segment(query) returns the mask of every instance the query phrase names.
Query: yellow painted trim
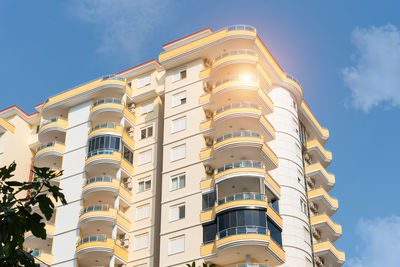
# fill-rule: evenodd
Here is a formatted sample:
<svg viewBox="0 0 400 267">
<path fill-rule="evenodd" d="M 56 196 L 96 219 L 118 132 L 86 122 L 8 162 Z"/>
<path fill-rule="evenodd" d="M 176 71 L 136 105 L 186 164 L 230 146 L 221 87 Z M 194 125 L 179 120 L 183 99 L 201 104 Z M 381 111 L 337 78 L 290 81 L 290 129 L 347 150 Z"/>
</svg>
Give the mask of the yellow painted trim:
<svg viewBox="0 0 400 267">
<path fill-rule="evenodd" d="M 118 212 L 117 217 L 117 223 L 119 224 L 129 231 L 131 228 L 131 222 L 126 218 L 120 214 Z"/>
<path fill-rule="evenodd" d="M 207 148 L 200 151 L 200 158 L 201 160 L 206 159 L 211 157 L 213 153 L 213 149 L 211 148 Z"/>
<path fill-rule="evenodd" d="M 237 137 L 232 137 L 224 140 L 215 144 L 214 145 L 214 150 L 216 150 L 222 146 L 232 143 L 249 142 L 258 143 L 262 144 L 263 142 L 263 136 L 259 137 L 247 136 L 241 136 Z"/>
<path fill-rule="evenodd" d="M 332 183 L 335 183 L 335 175 L 327 172 L 323 165 L 319 162 L 312 164 L 305 167 L 305 171 L 308 176 L 309 174 L 309 173 L 320 170 L 322 173 L 326 178 L 326 179 Z"/>
<path fill-rule="evenodd" d="M 269 248 L 276 254 L 284 261 L 286 260 L 285 253 L 285 252 L 272 238 L 270 239 Z"/>
<path fill-rule="evenodd" d="M 37 258 L 39 260 L 48 264 L 51 264 L 53 260 L 53 255 L 51 254 L 40 251 L 40 253 L 39 257 L 34 257 Z M 37 261 L 36 263 L 38 263 Z"/>
<path fill-rule="evenodd" d="M 258 64 L 257 62 L 256 67 L 256 68 L 263 77 L 271 87 L 272 84 L 272 80 L 271 78 L 259 62 Z"/>
<path fill-rule="evenodd" d="M 200 79 L 203 79 L 209 76 L 210 76 L 212 69 L 213 68 L 209 67 L 207 68 L 206 68 L 202 70 L 201 70 L 199 75 Z"/>
<path fill-rule="evenodd" d="M 100 246 L 101 247 L 105 247 L 114 248 L 115 242 L 115 240 L 111 238 L 107 238 L 106 241 L 96 241 L 88 242 L 81 244 L 76 247 L 76 251 L 78 251 L 85 248 Z M 79 243 L 80 239 L 78 242 Z"/>
<path fill-rule="evenodd" d="M 200 125 L 200 131 L 202 131 L 212 128 L 212 124 L 213 122 L 210 118 L 209 120 L 201 122 Z"/>
<path fill-rule="evenodd" d="M 264 117 L 266 116 L 260 116 L 260 119 L 259 120 L 262 125 L 268 130 L 269 134 L 275 138 L 276 134 L 274 127 L 270 124 L 270 122 Z"/>
<path fill-rule="evenodd" d="M 91 188 L 96 187 L 106 187 L 119 188 L 120 183 L 121 182 L 115 179 L 112 179 L 111 182 L 107 182 L 103 181 L 99 182 L 94 182 L 83 186 L 82 192 L 83 191 L 85 191 Z"/>
<path fill-rule="evenodd" d="M 126 82 L 124 81 L 119 80 L 115 79 L 108 79 L 104 80 L 100 77 L 99 79 L 89 82 L 56 95 L 49 98 L 49 100 L 43 105 L 43 109 L 44 109 L 51 104 L 53 104 L 60 101 L 71 97 L 85 92 L 96 87 L 103 85 L 108 85 L 117 84 L 121 85 L 126 86 Z"/>
<path fill-rule="evenodd" d="M 63 144 L 58 143 L 54 143 L 54 145 L 52 146 L 47 147 L 40 150 L 36 152 L 35 158 L 42 154 L 49 151 L 57 151 L 62 154 L 65 150 L 65 145 Z"/>
<path fill-rule="evenodd" d="M 125 107 L 124 110 L 124 116 L 133 123 L 136 124 L 136 116 L 132 113 Z"/>
<path fill-rule="evenodd" d="M 201 95 L 199 101 L 200 104 L 204 104 L 210 102 L 211 100 L 211 94 L 209 93 L 207 94 Z"/>
<path fill-rule="evenodd" d="M 342 234 L 342 226 L 339 224 L 334 223 L 332 219 L 326 214 L 318 214 L 320 215 L 313 216 L 309 219 L 311 219 L 311 225 L 320 224 L 320 223 L 324 223 L 328 224 L 331 229 L 336 233 L 338 234 Z"/>
<path fill-rule="evenodd" d="M 314 244 L 314 252 L 316 253 L 328 250 L 332 252 L 339 260 L 344 262 L 345 260 L 345 252 L 339 250 L 329 241 L 325 241 L 318 243 Z"/>
<path fill-rule="evenodd" d="M 338 208 L 338 200 L 330 196 L 325 190 L 326 189 L 320 188 L 319 188 L 312 190 L 308 191 L 308 197 L 311 201 L 311 199 L 322 195 L 334 208 Z"/>
<path fill-rule="evenodd" d="M 251 233 L 247 234 L 240 234 L 228 236 L 220 239 L 218 239 L 214 242 L 216 242 L 216 246 L 218 247 L 224 244 L 229 243 L 236 241 L 245 240 L 259 240 L 270 241 L 270 235 L 258 234 L 254 233 Z"/>
<path fill-rule="evenodd" d="M 308 141 L 307 142 L 306 146 L 309 151 L 312 148 L 316 147 L 325 158 L 328 159 L 329 163 L 332 159 L 332 152 L 325 149 L 320 143 L 317 139 L 312 140 Z"/>
<path fill-rule="evenodd" d="M 0 126 L 4 127 L 4 128 L 13 133 L 14 133 L 15 129 L 15 126 L 14 126 L 10 123 L 4 119 L 2 118 L 0 118 Z"/>
<path fill-rule="evenodd" d="M 233 173 L 242 172 L 257 172 L 263 174 L 265 174 L 265 170 L 261 168 L 251 167 L 241 167 L 239 168 L 234 168 L 223 171 L 219 173 L 215 174 L 214 179 L 217 179 L 223 176 L 228 175 Z"/>
<path fill-rule="evenodd" d="M 318 134 L 324 138 L 324 139 L 328 139 L 329 137 L 329 130 L 325 128 L 323 128 L 315 117 L 310 110 L 307 104 L 303 100 L 301 104 L 301 108 L 305 111 L 306 116 L 311 120 L 318 130 Z"/>
<path fill-rule="evenodd" d="M 119 189 L 119 194 L 125 199 L 129 202 L 132 202 L 132 193 L 130 192 L 122 186 L 120 184 Z"/>
<path fill-rule="evenodd" d="M 211 219 L 215 218 L 215 205 L 213 208 L 205 211 L 201 211 L 200 216 L 200 221 L 203 222 L 213 220 Z"/>
<path fill-rule="evenodd" d="M 85 163 L 86 164 L 90 163 L 92 161 L 100 159 L 115 159 L 113 160 L 121 161 L 121 153 L 119 152 L 114 151 L 113 154 L 100 154 L 89 157 L 91 158 L 86 158 Z"/>
<path fill-rule="evenodd" d="M 236 30 L 228 31 L 224 29 L 217 32 L 199 39 L 189 43 L 170 50 L 164 52 L 159 55 L 159 61 L 161 62 L 176 56 L 183 53 L 187 52 L 196 48 L 217 40 L 223 38 L 233 35 L 241 34 L 250 35 L 256 37 L 256 33 L 255 31 L 243 30 Z"/>
<path fill-rule="evenodd" d="M 267 144 L 264 143 L 262 147 L 262 149 L 268 156 L 272 161 L 275 167 L 279 166 L 278 165 L 278 159 L 276 155 L 270 148 Z"/>
<path fill-rule="evenodd" d="M 122 140 L 126 143 L 132 148 L 136 147 L 135 146 L 135 142 L 134 139 L 129 136 L 125 131 L 122 131 Z"/>
<path fill-rule="evenodd" d="M 281 228 L 283 228 L 283 224 L 281 216 L 273 209 L 274 208 L 269 207 L 267 209 L 267 215 L 271 217 Z"/>
<path fill-rule="evenodd" d="M 254 55 L 243 53 L 244 54 L 239 54 L 229 55 L 221 58 L 216 61 L 213 62 L 213 67 L 215 67 L 219 65 L 229 61 L 246 60 L 257 62 L 258 61 L 258 57 L 256 53 L 256 55 Z"/>
<path fill-rule="evenodd" d="M 281 195 L 280 187 L 278 183 L 267 173 L 266 173 L 265 177 L 265 181 L 280 195 Z"/>
<path fill-rule="evenodd" d="M 90 113 L 94 113 L 92 112 L 105 108 L 114 108 L 120 110 L 116 112 L 118 112 L 122 111 L 123 107 L 124 107 L 122 103 L 102 103 L 90 108 Z"/>
<path fill-rule="evenodd" d="M 108 127 L 100 128 L 90 132 L 88 136 L 89 137 L 90 137 L 96 134 L 104 132 L 111 132 L 120 133 L 121 135 L 122 131 L 122 126 L 118 125 L 117 124 L 115 128 L 111 127 Z"/>
<path fill-rule="evenodd" d="M 116 254 L 122 258 L 126 261 L 128 261 L 129 253 L 126 249 L 119 246 L 115 244 L 114 246 L 114 250 L 115 254 Z"/>
<path fill-rule="evenodd" d="M 108 209 L 110 210 L 104 211 L 93 211 L 87 212 L 83 214 L 80 215 L 79 218 L 80 221 L 88 217 L 92 217 L 103 216 L 111 217 L 115 219 L 117 218 L 117 210 L 113 208 Z"/>
<path fill-rule="evenodd" d="M 233 80 L 222 83 L 213 89 L 213 93 L 215 94 L 227 87 L 235 87 L 246 86 L 258 88 L 260 87 L 260 85 L 259 81 L 246 81 L 236 80 Z"/>
<path fill-rule="evenodd" d="M 60 118 L 57 118 L 57 120 L 53 122 L 49 123 L 46 124 L 40 127 L 39 132 L 39 133 L 45 129 L 56 126 L 58 126 L 64 129 L 67 129 L 68 127 L 68 121 Z"/>
<path fill-rule="evenodd" d="M 123 158 L 121 160 L 121 167 L 125 169 L 128 173 L 133 174 L 134 170 L 134 169 L 133 165 L 128 162 L 128 161 Z"/>
<path fill-rule="evenodd" d="M 259 115 L 260 117 L 261 113 L 261 109 L 246 107 L 236 107 L 238 108 L 233 108 L 225 110 L 219 113 L 214 116 L 214 120 L 216 120 L 219 118 L 224 116 L 228 114 L 237 113 L 255 113 Z"/>
<path fill-rule="evenodd" d="M 263 90 L 259 88 L 257 92 L 260 97 L 268 107 L 268 109 L 272 112 L 274 108 L 273 102 L 272 101 L 268 96 Z"/>
<path fill-rule="evenodd" d="M 200 248 L 201 256 L 211 255 L 209 254 L 214 254 L 216 250 L 215 242 L 210 242 L 212 243 L 209 243 L 201 245 L 201 250 Z"/>
<path fill-rule="evenodd" d="M 208 188 L 212 188 L 210 187 L 214 186 L 214 179 L 211 178 L 207 179 L 201 180 L 200 185 L 200 189 L 203 190 Z"/>
</svg>

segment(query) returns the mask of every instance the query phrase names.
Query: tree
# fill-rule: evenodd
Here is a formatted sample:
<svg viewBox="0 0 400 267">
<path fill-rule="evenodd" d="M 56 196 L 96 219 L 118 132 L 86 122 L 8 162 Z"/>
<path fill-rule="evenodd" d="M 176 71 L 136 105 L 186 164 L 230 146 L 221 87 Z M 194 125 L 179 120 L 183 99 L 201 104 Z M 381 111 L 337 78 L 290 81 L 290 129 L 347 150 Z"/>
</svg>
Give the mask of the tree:
<svg viewBox="0 0 400 267">
<path fill-rule="evenodd" d="M 218 267 L 214 264 L 203 263 L 202 266 L 205 267 Z M 187 267 L 196 267 L 196 265 L 194 261 L 193 260 L 192 264 L 187 264 Z"/>
<path fill-rule="evenodd" d="M 36 212 L 32 212 L 32 207 L 37 205 L 44 216 L 48 221 L 52 216 L 56 207 L 50 198 L 51 194 L 57 202 L 59 199 L 64 206 L 66 202 L 64 195 L 59 187 L 50 183 L 52 179 L 62 176 L 62 171 L 55 171 L 48 168 L 40 168 L 34 167 L 33 173 L 35 178 L 30 182 L 21 182 L 9 180 L 15 175 L 11 174 L 16 170 L 16 164 L 14 161 L 11 165 L 0 168 L 0 241 L 1 245 L 0 250 L 0 266 L 37 266 L 32 255 L 23 249 L 24 237 L 24 232 L 31 231 L 33 235 L 42 239 L 46 239 L 46 233 L 44 219 L 41 215 Z"/>
</svg>

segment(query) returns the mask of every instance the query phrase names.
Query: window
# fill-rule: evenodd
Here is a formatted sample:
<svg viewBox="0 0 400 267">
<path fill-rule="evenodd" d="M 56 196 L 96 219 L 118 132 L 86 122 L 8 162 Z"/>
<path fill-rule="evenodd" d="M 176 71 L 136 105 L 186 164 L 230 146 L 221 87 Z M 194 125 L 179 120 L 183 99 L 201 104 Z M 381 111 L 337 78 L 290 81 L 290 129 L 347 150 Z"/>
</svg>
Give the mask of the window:
<svg viewBox="0 0 400 267">
<path fill-rule="evenodd" d="M 137 163 L 142 164 L 148 163 L 152 161 L 152 151 L 151 149 L 140 153 L 139 154 L 139 162 Z"/>
<path fill-rule="evenodd" d="M 185 236 L 181 236 L 179 237 L 171 238 L 169 241 L 169 254 L 173 254 L 183 252 L 185 248 Z"/>
<path fill-rule="evenodd" d="M 90 139 L 88 145 L 88 152 L 95 151 L 95 150 L 108 149 L 112 150 L 119 151 L 120 147 L 120 137 L 118 137 L 107 135 L 103 135 L 101 136 L 97 136 Z"/>
<path fill-rule="evenodd" d="M 210 224 L 204 225 L 203 226 L 203 243 L 208 243 L 214 241 L 216 236 L 217 230 L 216 224 L 215 222 Z"/>
<path fill-rule="evenodd" d="M 174 107 L 180 105 L 185 104 L 187 99 L 186 98 L 186 91 L 182 91 L 182 92 L 176 94 L 172 96 L 172 106 Z"/>
<path fill-rule="evenodd" d="M 127 146 L 123 145 L 123 158 L 130 163 L 133 164 L 133 153 Z"/>
<path fill-rule="evenodd" d="M 305 201 L 306 200 L 300 199 L 301 211 L 305 214 L 307 215 L 307 205 Z"/>
<path fill-rule="evenodd" d="M 175 71 L 172 78 L 172 82 L 175 82 L 186 78 L 187 77 L 187 73 L 186 69 L 180 69 Z"/>
<path fill-rule="evenodd" d="M 172 127 L 171 132 L 173 133 L 184 130 L 185 128 L 186 130 L 186 117 L 182 117 L 174 120 L 172 120 Z"/>
<path fill-rule="evenodd" d="M 153 126 L 148 126 L 146 127 L 141 129 L 141 139 L 144 139 L 152 136 L 153 134 Z"/>
<path fill-rule="evenodd" d="M 213 208 L 215 204 L 216 200 L 216 194 L 214 190 L 206 193 L 204 193 L 202 195 L 202 208 L 203 210 L 207 210 Z"/>
<path fill-rule="evenodd" d="M 138 191 L 141 192 L 146 191 L 150 189 L 151 189 L 151 180 L 149 177 L 148 179 L 142 180 L 138 182 Z"/>
<path fill-rule="evenodd" d="M 150 75 L 146 75 L 138 78 L 137 81 L 137 88 L 140 88 L 150 84 L 151 82 L 151 75 L 149 74 Z"/>
<path fill-rule="evenodd" d="M 185 187 L 186 182 L 186 178 L 185 174 L 180 174 L 171 178 L 171 190 L 181 189 L 181 188 Z"/>
<path fill-rule="evenodd" d="M 141 107 L 141 115 L 149 113 L 153 111 L 154 107 L 154 103 L 152 102 L 147 102 L 149 103 L 142 104 Z"/>
<path fill-rule="evenodd" d="M 149 216 L 150 210 L 150 205 L 148 204 L 146 205 L 142 205 L 144 206 L 137 207 L 136 212 L 136 220 L 140 220 L 146 218 L 150 217 Z"/>
<path fill-rule="evenodd" d="M 186 144 L 182 144 L 184 145 L 177 146 L 171 149 L 171 161 L 173 161 L 185 158 L 186 156 Z"/>
<path fill-rule="evenodd" d="M 267 220 L 267 226 L 270 232 L 270 234 L 271 238 L 281 246 L 282 246 L 282 231 L 280 227 L 268 217 Z"/>
<path fill-rule="evenodd" d="M 144 233 L 146 234 L 140 234 L 142 235 L 135 236 L 134 247 L 135 250 L 143 249 L 148 247 L 148 233 Z"/>
<path fill-rule="evenodd" d="M 174 221 L 185 218 L 185 203 L 173 206 L 170 207 L 170 221 Z"/>
</svg>

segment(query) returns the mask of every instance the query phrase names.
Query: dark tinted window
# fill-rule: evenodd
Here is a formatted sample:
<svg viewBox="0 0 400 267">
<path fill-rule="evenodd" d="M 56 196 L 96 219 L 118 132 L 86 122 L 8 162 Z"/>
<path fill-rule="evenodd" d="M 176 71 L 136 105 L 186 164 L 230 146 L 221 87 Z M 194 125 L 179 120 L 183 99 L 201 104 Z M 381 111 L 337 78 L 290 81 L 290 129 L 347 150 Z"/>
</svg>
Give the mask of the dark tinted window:
<svg viewBox="0 0 400 267">
<path fill-rule="evenodd" d="M 241 226 L 257 226 L 266 227 L 266 210 L 252 209 L 240 209 L 238 210 L 232 210 L 224 213 L 217 216 L 217 221 L 218 231 L 221 231 L 230 228 Z"/>
<path fill-rule="evenodd" d="M 216 234 L 216 223 L 214 222 L 215 223 L 204 225 L 203 226 L 203 243 L 207 243 L 215 240 Z"/>
<path fill-rule="evenodd" d="M 215 191 L 210 191 L 212 192 L 204 193 L 202 196 L 202 209 L 205 210 L 209 209 L 213 207 L 216 201 L 216 196 Z"/>
<path fill-rule="evenodd" d="M 282 247 L 282 239 L 281 234 L 282 230 L 269 218 L 267 220 L 268 224 L 268 228 L 270 231 L 271 238 Z"/>
<path fill-rule="evenodd" d="M 101 149 L 109 149 L 119 151 L 120 147 L 120 137 L 110 136 L 98 136 L 94 137 L 89 140 L 88 148 L 88 152 L 89 152 Z"/>
</svg>

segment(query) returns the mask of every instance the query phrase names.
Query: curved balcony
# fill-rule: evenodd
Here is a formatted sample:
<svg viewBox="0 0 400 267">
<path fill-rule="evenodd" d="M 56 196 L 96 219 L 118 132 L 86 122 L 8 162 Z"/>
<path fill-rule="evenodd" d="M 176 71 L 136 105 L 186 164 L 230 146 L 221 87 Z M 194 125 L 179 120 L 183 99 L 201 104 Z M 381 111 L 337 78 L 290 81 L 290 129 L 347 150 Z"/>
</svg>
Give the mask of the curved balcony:
<svg viewBox="0 0 400 267">
<path fill-rule="evenodd" d="M 49 167 L 51 166 L 57 169 L 61 169 L 61 167 L 62 157 L 65 150 L 65 145 L 61 143 L 54 141 L 53 141 L 40 146 L 36 149 L 35 161 L 35 165 L 39 167 Z"/>
<path fill-rule="evenodd" d="M 123 130 L 121 126 L 114 123 L 103 123 L 92 127 L 89 131 L 88 137 L 92 137 L 101 134 L 112 134 L 121 136 Z"/>
<path fill-rule="evenodd" d="M 79 222 L 81 225 L 90 222 L 95 221 L 99 221 L 115 223 L 116 222 L 117 214 L 117 210 L 113 208 L 110 208 L 109 205 L 105 204 L 101 204 L 97 205 L 94 205 L 88 206 L 82 209 L 79 218 Z"/>
<path fill-rule="evenodd" d="M 222 136 L 216 138 L 214 146 L 214 150 L 217 151 L 230 148 L 230 147 L 243 146 L 257 146 L 255 147 L 261 146 L 259 145 L 263 143 L 263 136 L 258 133 L 250 131 L 242 131 L 238 132 L 235 132 L 226 134 Z"/>
<path fill-rule="evenodd" d="M 285 263 L 285 252 L 275 241 L 271 239 L 269 230 L 267 228 L 258 226 L 245 226 L 241 227 L 230 228 L 218 233 L 215 241 L 201 246 L 201 255 L 206 258 L 210 258 L 210 261 L 220 266 L 230 266 L 245 259 L 246 255 L 251 255 L 252 260 L 268 266 L 276 266 Z"/>
<path fill-rule="evenodd" d="M 231 64 L 239 63 L 243 63 L 256 64 L 258 59 L 257 53 L 255 51 L 247 49 L 237 49 L 239 50 L 234 50 L 221 54 L 213 59 L 212 68 L 216 68 Z"/>
<path fill-rule="evenodd" d="M 101 99 L 94 102 L 90 110 L 90 119 L 95 120 L 101 115 L 102 120 L 114 121 L 121 117 L 123 112 L 124 106 L 121 100 L 116 98 L 108 98 L 104 99 Z"/>
<path fill-rule="evenodd" d="M 58 117 L 44 121 L 40 126 L 38 136 L 39 141 L 43 143 L 47 141 L 54 140 L 57 138 L 61 140 L 65 139 L 65 133 L 68 127 L 68 121 Z"/>
<path fill-rule="evenodd" d="M 325 266 L 341 266 L 345 261 L 345 252 L 339 250 L 329 241 L 326 241 L 314 244 L 314 254 L 319 257 L 323 259 L 324 265 Z"/>
<path fill-rule="evenodd" d="M 42 116 L 45 118 L 50 118 L 67 111 L 71 107 L 79 103 L 93 99 L 101 97 L 106 93 L 111 91 L 115 94 L 121 95 L 125 92 L 127 88 L 125 80 L 118 77 L 103 77 L 76 87 L 64 92 L 51 97 L 45 101 L 42 110 Z"/>
<path fill-rule="evenodd" d="M 85 165 L 88 172 L 89 171 L 93 168 L 100 164 L 106 164 L 115 168 L 117 168 L 120 166 L 121 158 L 121 153 L 117 151 L 115 151 L 111 149 L 99 149 L 101 150 L 96 150 L 89 152 L 85 161 Z"/>
<path fill-rule="evenodd" d="M 307 129 L 309 129 L 310 139 L 317 138 L 322 145 L 328 140 L 329 136 L 329 130 L 325 128 L 323 128 L 315 117 L 310 110 L 309 106 L 308 106 L 304 100 L 301 104 L 300 110 L 299 115 L 300 113 L 300 118 L 303 118 L 302 122 L 304 123 Z"/>
<path fill-rule="evenodd" d="M 307 147 L 307 151 L 314 161 L 318 161 L 320 162 L 326 167 L 331 163 L 332 159 L 332 152 L 331 152 L 327 150 L 320 144 L 318 140 L 314 139 L 307 142 L 306 147 Z"/>
<path fill-rule="evenodd" d="M 115 240 L 105 235 L 94 235 L 92 236 L 84 237 L 78 241 L 76 248 L 76 253 L 78 257 L 79 266 L 108 266 L 110 258 L 113 254 L 116 258 L 115 264 L 125 264 L 128 260 L 128 251 L 120 246 L 116 245 Z"/>
<path fill-rule="evenodd" d="M 109 176 L 98 176 L 96 177 L 92 177 L 86 180 L 85 184 L 83 187 L 82 191 L 82 195 L 84 196 L 93 192 L 103 191 L 108 192 L 114 193 L 118 192 L 120 184 L 120 181 L 113 178 Z"/>
<path fill-rule="evenodd" d="M 317 205 L 318 214 L 319 213 L 324 213 L 328 215 L 328 216 L 332 216 L 336 211 L 338 208 L 338 200 L 332 197 L 322 188 L 319 188 L 308 191 L 308 195 L 309 201 L 310 201 Z"/>
<path fill-rule="evenodd" d="M 332 242 L 336 241 L 341 235 L 342 233 L 342 226 L 333 222 L 331 218 L 328 215 L 324 214 L 318 214 L 320 215 L 313 216 L 310 218 L 311 222 L 311 225 L 319 230 L 320 234 L 320 238 L 318 239 L 325 240 L 329 240 Z"/>
<path fill-rule="evenodd" d="M 244 117 L 250 117 L 259 118 L 261 115 L 261 109 L 258 105 L 250 103 L 237 103 L 235 104 L 230 104 L 222 107 L 216 110 L 214 114 L 214 121 L 216 121 L 229 118 Z"/>
<path fill-rule="evenodd" d="M 305 166 L 305 172 L 307 176 L 312 178 L 314 182 L 314 187 L 318 188 L 322 187 L 326 190 L 324 191 L 329 191 L 333 186 L 335 183 L 335 175 L 328 173 L 325 168 L 321 163 L 318 162 L 313 164 Z"/>
</svg>

